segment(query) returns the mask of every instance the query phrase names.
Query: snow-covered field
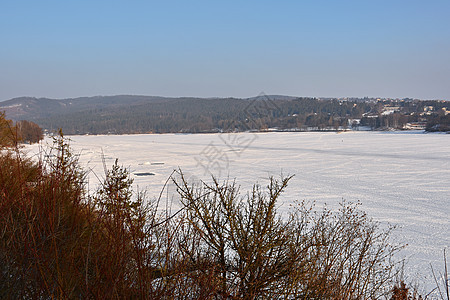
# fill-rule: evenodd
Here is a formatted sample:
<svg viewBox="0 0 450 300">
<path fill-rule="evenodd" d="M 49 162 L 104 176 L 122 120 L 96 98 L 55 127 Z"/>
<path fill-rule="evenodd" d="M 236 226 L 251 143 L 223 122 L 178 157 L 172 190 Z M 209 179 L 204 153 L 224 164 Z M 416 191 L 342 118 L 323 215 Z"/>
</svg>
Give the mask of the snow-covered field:
<svg viewBox="0 0 450 300">
<path fill-rule="evenodd" d="M 209 179 L 211 173 L 223 179 L 228 177 L 237 181 L 245 192 L 255 181 L 265 185 L 268 181 L 269 176 L 295 175 L 280 202 L 280 211 L 288 209 L 288 204 L 295 200 L 315 201 L 319 207 L 325 204 L 334 209 L 342 199 L 354 202 L 361 201 L 363 210 L 377 221 L 400 225 L 395 234 L 396 241 L 410 245 L 402 252 L 408 261 L 407 273 L 412 277 L 425 279 L 427 288 L 434 286 L 429 263 L 437 270 L 443 270 L 443 249 L 450 247 L 450 134 L 427 134 L 416 132 L 391 132 L 301 133 L 285 133 L 187 134 L 101 136 L 72 136 L 71 146 L 80 156 L 81 165 L 92 170 L 89 176 L 91 189 L 98 181 L 96 177 L 103 178 L 102 153 L 107 166 L 111 166 L 116 158 L 133 173 L 136 185 L 140 190 L 147 189 L 149 197 L 156 197 L 172 171 L 180 168 L 190 180 Z M 174 191 L 173 184 L 165 194 L 170 196 Z M 29 146 L 29 152 L 37 152 L 37 146 Z M 140 173 L 151 173 L 155 175 L 138 176 Z"/>
</svg>

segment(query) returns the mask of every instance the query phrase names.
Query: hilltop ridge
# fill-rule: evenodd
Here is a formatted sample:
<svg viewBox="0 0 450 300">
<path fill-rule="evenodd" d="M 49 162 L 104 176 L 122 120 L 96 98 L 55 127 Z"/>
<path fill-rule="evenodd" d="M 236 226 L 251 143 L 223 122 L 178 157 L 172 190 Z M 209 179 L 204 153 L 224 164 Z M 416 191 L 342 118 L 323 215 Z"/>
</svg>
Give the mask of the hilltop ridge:
<svg viewBox="0 0 450 300">
<path fill-rule="evenodd" d="M 141 133 L 187 133 L 283 130 L 305 131 L 312 130 L 341 130 L 363 126 L 370 129 L 427 129 L 431 131 L 448 131 L 450 126 L 450 102 L 441 100 L 358 98 L 313 98 L 276 95 L 264 95 L 248 98 L 212 98 L 117 95 L 58 99 L 22 97 L 0 102 L 0 111 L 5 111 L 6 117 L 15 121 L 24 120 L 33 121 L 47 131 L 55 131 L 60 128 L 67 134 L 118 134 Z"/>
</svg>

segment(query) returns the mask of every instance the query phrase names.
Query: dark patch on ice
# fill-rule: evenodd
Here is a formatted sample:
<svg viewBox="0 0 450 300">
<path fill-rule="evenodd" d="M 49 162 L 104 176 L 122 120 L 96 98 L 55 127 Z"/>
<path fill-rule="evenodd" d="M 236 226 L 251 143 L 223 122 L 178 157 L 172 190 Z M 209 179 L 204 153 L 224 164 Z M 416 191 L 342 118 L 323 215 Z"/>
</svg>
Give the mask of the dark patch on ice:
<svg viewBox="0 0 450 300">
<path fill-rule="evenodd" d="M 151 176 L 156 174 L 149 172 L 140 172 L 138 173 L 132 173 L 136 176 Z"/>
<path fill-rule="evenodd" d="M 151 163 L 151 165 L 164 165 L 164 163 L 162 162 L 155 162 Z"/>
</svg>

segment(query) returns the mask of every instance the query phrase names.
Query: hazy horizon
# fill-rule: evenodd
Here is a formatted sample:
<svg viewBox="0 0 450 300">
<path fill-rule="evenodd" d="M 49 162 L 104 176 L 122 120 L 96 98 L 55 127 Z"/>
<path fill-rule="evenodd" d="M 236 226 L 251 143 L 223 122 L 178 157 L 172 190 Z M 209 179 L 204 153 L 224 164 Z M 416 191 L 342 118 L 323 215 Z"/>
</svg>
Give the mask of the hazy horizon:
<svg viewBox="0 0 450 300">
<path fill-rule="evenodd" d="M 101 95 L 158 95 L 166 97 L 251 97 L 263 92 L 269 94 L 320 97 L 361 97 L 437 99 L 450 100 L 450 18 L 450 2 L 444 0 L 420 1 L 296 1 L 229 1 L 220 3 L 205 1 L 173 1 L 167 2 L 145 1 L 126 2 L 118 1 L 15 1 L 5 0 L 0 5 L 0 101 L 23 96 L 54 98 L 71 98 Z"/>
<path fill-rule="evenodd" d="M 315 96 L 293 95 L 286 95 L 282 94 L 272 95 L 267 95 L 263 92 L 258 95 L 252 95 L 244 97 L 223 96 L 225 97 L 207 96 L 203 97 L 186 95 L 174 96 L 151 95 L 133 94 L 128 94 L 94 95 L 85 95 L 79 96 L 58 98 L 41 96 L 43 97 L 38 97 L 30 95 L 19 96 L 11 98 L 5 99 L 0 99 L 0 102 L 17 99 L 24 98 L 46 99 L 55 100 L 61 100 L 83 98 L 108 97 L 132 96 L 135 97 L 149 97 L 172 98 L 190 98 L 213 99 L 225 99 L 230 98 L 243 99 L 247 99 L 257 97 L 263 95 L 268 97 L 273 96 L 289 97 L 296 98 L 300 98 L 304 97 L 306 98 L 329 99 L 327 98 L 340 99 L 347 98 L 362 99 L 366 97 L 370 99 L 393 99 L 391 100 L 410 98 L 408 97 L 380 97 L 376 96 L 372 97 L 366 96 L 361 97 L 353 96 L 338 97 L 330 96 Z M 450 101 L 450 100 L 446 99 L 425 99 L 415 98 L 411 97 L 410 99 L 421 100 L 433 100 L 440 101 L 442 100 L 446 101 Z"/>
</svg>

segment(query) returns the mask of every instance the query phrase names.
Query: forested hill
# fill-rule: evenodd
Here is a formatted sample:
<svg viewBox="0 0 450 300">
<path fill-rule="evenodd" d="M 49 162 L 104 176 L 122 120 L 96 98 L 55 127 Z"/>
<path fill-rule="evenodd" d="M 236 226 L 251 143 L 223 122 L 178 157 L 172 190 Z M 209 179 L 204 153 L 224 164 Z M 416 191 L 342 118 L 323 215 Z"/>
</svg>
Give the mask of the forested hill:
<svg viewBox="0 0 450 300">
<path fill-rule="evenodd" d="M 369 107 L 362 104 L 355 108 L 352 103 L 342 103 L 338 101 L 321 101 L 311 98 L 297 98 L 285 96 L 264 96 L 245 99 L 231 98 L 174 98 L 135 96 L 109 96 L 56 100 L 41 98 L 18 98 L 0 103 L 0 110 L 5 110 L 8 118 L 15 120 L 25 119 L 34 121 L 46 130 L 56 130 L 61 127 L 66 134 L 102 134 L 113 133 L 118 134 L 129 133 L 206 132 L 228 131 L 263 130 L 271 127 L 292 128 L 305 124 L 306 118 L 318 120 L 314 122 L 328 124 L 331 116 L 340 117 L 336 121 L 341 121 L 340 116 L 360 116 Z"/>
<path fill-rule="evenodd" d="M 105 96 L 85 97 L 62 99 L 36 98 L 32 97 L 22 97 L 0 102 L 0 111 L 6 111 L 7 117 L 14 121 L 25 120 L 33 120 L 42 119 L 56 115 L 67 114 L 83 111 L 88 111 L 108 108 L 113 109 L 117 109 L 123 106 L 132 106 L 147 103 L 158 103 L 173 100 L 172 98 L 168 98 L 152 96 L 139 96 L 121 95 L 119 96 Z"/>
<path fill-rule="evenodd" d="M 5 111 L 8 118 L 16 121 L 26 119 L 36 123 L 46 130 L 55 131 L 61 127 L 66 134 L 116 134 L 139 133 L 179 133 L 222 132 L 256 130 L 266 130 L 270 128 L 302 130 L 317 130 L 346 128 L 355 118 L 375 129 L 385 127 L 404 128 L 407 122 L 417 122 L 429 118 L 434 120 L 433 126 L 449 121 L 449 102 L 443 101 L 392 100 L 362 99 L 345 100 L 337 99 L 296 98 L 287 96 L 264 96 L 244 99 L 236 98 L 171 98 L 147 96 L 99 96 L 58 100 L 42 98 L 18 98 L 0 103 L 0 111 Z M 423 112 L 431 107 L 434 111 Z"/>
</svg>

